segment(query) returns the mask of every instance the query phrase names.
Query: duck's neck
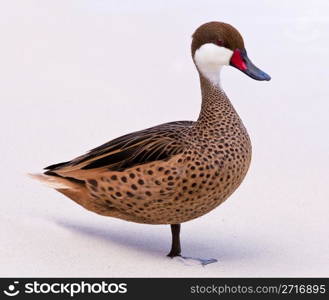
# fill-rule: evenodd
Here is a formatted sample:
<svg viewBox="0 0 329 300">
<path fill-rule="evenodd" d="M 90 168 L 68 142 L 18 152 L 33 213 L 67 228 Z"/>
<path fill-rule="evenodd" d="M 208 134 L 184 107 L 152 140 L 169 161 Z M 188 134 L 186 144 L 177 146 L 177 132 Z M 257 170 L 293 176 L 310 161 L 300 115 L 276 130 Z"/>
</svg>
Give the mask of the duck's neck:
<svg viewBox="0 0 329 300">
<path fill-rule="evenodd" d="M 201 111 L 198 119 L 195 125 L 199 130 L 206 131 L 213 131 L 218 128 L 241 121 L 230 101 L 221 87 L 219 83 L 217 84 L 212 81 L 204 76 L 200 72 L 200 78 L 202 97 L 202 102 Z"/>
</svg>

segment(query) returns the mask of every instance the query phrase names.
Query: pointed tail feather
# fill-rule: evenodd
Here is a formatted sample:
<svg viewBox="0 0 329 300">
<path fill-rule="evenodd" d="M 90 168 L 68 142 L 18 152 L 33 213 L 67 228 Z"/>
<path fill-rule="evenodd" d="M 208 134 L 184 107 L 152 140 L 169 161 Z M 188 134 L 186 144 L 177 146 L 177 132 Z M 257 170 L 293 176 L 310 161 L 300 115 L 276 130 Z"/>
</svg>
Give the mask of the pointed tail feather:
<svg viewBox="0 0 329 300">
<path fill-rule="evenodd" d="M 102 205 L 102 203 L 90 198 L 90 193 L 85 183 L 85 181 L 78 179 L 70 177 L 63 177 L 51 171 L 48 171 L 43 174 L 27 174 L 32 178 L 39 181 L 61 193 L 83 207 L 88 210 L 104 216 L 109 216 L 123 219 L 128 221 L 132 221 L 136 222 L 136 218 L 131 216 L 126 213 L 121 211 L 114 207 L 110 207 Z M 145 223 L 144 219 L 140 218 L 140 223 Z"/>
<path fill-rule="evenodd" d="M 28 174 L 30 177 L 41 182 L 49 187 L 56 189 L 75 189 L 73 184 L 72 184 L 67 180 L 64 178 L 46 175 L 44 174 Z"/>
<path fill-rule="evenodd" d="M 56 174 L 52 175 L 51 176 L 52 172 L 47 174 L 27 174 L 32 178 L 39 181 L 63 194 L 87 209 L 92 210 L 88 207 L 89 199 L 89 193 L 84 182 L 80 180 L 68 177 L 62 177 Z"/>
</svg>

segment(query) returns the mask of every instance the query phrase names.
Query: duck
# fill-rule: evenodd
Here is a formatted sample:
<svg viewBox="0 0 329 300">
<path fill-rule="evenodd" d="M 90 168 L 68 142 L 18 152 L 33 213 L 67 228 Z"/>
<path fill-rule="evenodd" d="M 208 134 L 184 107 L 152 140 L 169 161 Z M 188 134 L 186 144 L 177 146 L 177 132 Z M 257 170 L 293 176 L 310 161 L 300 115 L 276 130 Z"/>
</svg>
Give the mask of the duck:
<svg viewBox="0 0 329 300">
<path fill-rule="evenodd" d="M 133 132 L 114 139 L 80 156 L 68 161 L 51 165 L 45 168 L 43 173 L 33 174 L 34 178 L 45 183 L 86 209 L 100 215 L 137 223 L 157 225 L 171 225 L 171 247 L 167 256 L 172 258 L 181 256 L 180 230 L 183 223 L 205 215 L 220 205 L 239 187 L 246 175 L 251 162 L 252 148 L 248 133 L 243 123 L 228 97 L 222 89 L 220 78 L 222 67 L 231 66 L 257 81 L 268 81 L 272 78 L 254 65 L 248 57 L 242 36 L 232 25 L 223 22 L 213 21 L 199 26 L 192 36 L 191 55 L 200 79 L 202 101 L 200 114 L 196 121 L 176 121 Z"/>
</svg>

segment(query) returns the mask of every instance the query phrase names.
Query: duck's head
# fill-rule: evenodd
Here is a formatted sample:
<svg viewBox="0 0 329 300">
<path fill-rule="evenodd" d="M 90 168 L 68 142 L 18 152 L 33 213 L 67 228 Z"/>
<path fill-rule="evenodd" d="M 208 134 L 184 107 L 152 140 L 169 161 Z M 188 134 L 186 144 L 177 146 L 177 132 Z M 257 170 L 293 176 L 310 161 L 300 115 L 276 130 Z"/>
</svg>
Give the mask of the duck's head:
<svg viewBox="0 0 329 300">
<path fill-rule="evenodd" d="M 228 24 L 220 22 L 210 22 L 202 25 L 194 32 L 191 49 L 193 59 L 200 73 L 215 84 L 219 84 L 219 73 L 222 66 L 229 65 L 234 67 L 256 80 L 271 80 L 270 76 L 256 67 L 247 56 L 247 52 L 245 48 L 243 39 L 239 32 L 232 26 Z"/>
</svg>

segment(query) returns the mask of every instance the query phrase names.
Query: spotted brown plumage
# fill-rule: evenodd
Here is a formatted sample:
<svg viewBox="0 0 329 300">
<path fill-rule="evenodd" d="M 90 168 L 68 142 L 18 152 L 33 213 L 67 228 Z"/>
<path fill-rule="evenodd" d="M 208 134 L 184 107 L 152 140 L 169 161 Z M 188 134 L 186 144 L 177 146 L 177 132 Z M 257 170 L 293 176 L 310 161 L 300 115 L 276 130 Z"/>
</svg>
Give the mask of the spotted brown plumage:
<svg viewBox="0 0 329 300">
<path fill-rule="evenodd" d="M 167 123 L 125 135 L 102 145 L 68 162 L 52 165 L 46 168 L 44 175 L 37 175 L 38 178 L 51 184 L 59 191 L 87 209 L 96 213 L 139 223 L 154 224 L 171 224 L 173 237 L 172 247 L 169 257 L 180 255 L 180 244 L 179 240 L 180 224 L 206 214 L 225 201 L 238 187 L 246 175 L 251 159 L 251 143 L 247 132 L 241 120 L 217 80 L 217 73 L 213 71 L 217 64 L 219 68 L 224 64 L 245 65 L 243 72 L 258 80 L 268 80 L 269 76 L 255 67 L 247 58 L 242 37 L 231 25 L 218 22 L 210 22 L 199 27 L 193 35 L 192 46 L 192 56 L 199 72 L 202 96 L 202 106 L 198 121 L 180 121 Z M 234 63 L 228 60 L 234 55 Z"/>
</svg>

